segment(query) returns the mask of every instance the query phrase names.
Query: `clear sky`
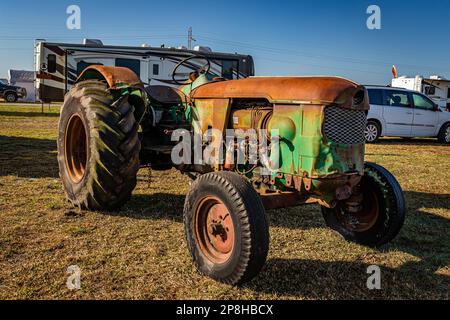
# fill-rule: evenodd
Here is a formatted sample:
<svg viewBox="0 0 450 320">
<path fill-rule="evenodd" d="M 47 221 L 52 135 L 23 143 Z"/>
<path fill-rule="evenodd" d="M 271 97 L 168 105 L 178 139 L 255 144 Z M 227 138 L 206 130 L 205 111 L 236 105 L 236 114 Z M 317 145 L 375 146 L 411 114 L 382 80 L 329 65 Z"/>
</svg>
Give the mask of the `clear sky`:
<svg viewBox="0 0 450 320">
<path fill-rule="evenodd" d="M 238 1 L 234 0 L 220 1 L 137 0 L 129 1 L 22 0 L 2 1 L 0 12 L 0 78 L 6 77 L 8 68 L 33 70 L 33 38 L 44 38 L 52 41 L 81 43 L 83 38 L 100 38 L 107 44 L 139 45 L 145 42 L 157 47 L 161 44 L 176 46 L 187 44 L 187 28 L 192 25 L 197 44 L 209 46 L 216 51 L 237 52 L 254 56 L 257 75 L 337 75 L 347 77 L 365 84 L 388 84 L 391 78 L 391 65 L 396 64 L 399 74 L 412 75 L 421 74 L 426 76 L 436 74 L 450 78 L 450 0 L 407 1 L 379 0 L 356 0 L 334 1 L 325 0 L 303 1 Z M 67 30 L 66 25 L 66 9 L 71 3 L 81 7 L 81 30 Z M 370 30 L 366 27 L 367 7 L 376 3 L 381 9 L 381 30 Z"/>
</svg>

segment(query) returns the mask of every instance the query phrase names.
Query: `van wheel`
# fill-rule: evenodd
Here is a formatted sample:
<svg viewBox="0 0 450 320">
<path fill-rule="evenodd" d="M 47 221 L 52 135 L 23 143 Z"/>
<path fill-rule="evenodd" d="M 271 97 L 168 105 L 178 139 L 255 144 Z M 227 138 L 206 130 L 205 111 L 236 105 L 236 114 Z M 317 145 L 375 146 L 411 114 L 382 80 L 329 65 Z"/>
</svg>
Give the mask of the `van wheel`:
<svg viewBox="0 0 450 320">
<path fill-rule="evenodd" d="M 362 201 L 359 210 L 349 210 L 347 203 L 340 203 L 333 209 L 322 207 L 322 211 L 326 224 L 345 238 L 346 240 L 371 247 L 377 247 L 387 243 L 394 239 L 401 229 L 404 223 L 406 211 L 406 207 L 403 192 L 399 184 L 393 175 L 384 168 L 373 163 L 365 163 L 365 173 L 358 188 L 362 197 Z"/>
<path fill-rule="evenodd" d="M 380 126 L 377 122 L 368 120 L 370 121 L 367 122 L 366 128 L 364 132 L 366 143 L 375 143 L 379 139 L 381 134 L 381 130 Z"/>
<path fill-rule="evenodd" d="M 89 80 L 78 83 L 66 96 L 59 121 L 58 156 L 59 172 L 68 200 L 75 206 L 91 210 L 114 210 L 120 208 L 131 196 L 132 192 L 136 185 L 136 176 L 139 169 L 139 162 L 140 142 L 138 138 L 138 126 L 134 117 L 134 108 L 128 101 L 127 96 L 115 99 L 109 92 L 105 83 L 95 80 Z"/>
<path fill-rule="evenodd" d="M 268 224 L 264 207 L 259 196 L 248 181 L 237 173 L 229 172 L 217 172 L 203 175 L 193 182 L 186 198 L 184 210 L 184 221 L 187 243 L 194 262 L 199 272 L 221 282 L 233 285 L 241 284 L 250 280 L 258 274 L 266 261 L 269 245 L 269 237 Z"/>
<path fill-rule="evenodd" d="M 446 144 L 450 144 L 450 123 L 445 123 L 447 124 L 444 124 L 439 133 L 438 137 L 438 141 L 441 143 Z"/>
</svg>

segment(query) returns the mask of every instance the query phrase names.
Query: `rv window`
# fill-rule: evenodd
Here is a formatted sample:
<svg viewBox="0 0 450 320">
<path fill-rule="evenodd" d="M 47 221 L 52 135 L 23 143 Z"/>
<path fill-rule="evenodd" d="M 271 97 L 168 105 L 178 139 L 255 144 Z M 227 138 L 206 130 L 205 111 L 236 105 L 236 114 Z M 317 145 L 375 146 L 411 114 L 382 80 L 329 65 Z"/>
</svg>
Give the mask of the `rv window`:
<svg viewBox="0 0 450 320">
<path fill-rule="evenodd" d="M 159 75 L 159 65 L 157 64 L 153 64 L 153 75 Z"/>
<path fill-rule="evenodd" d="M 79 75 L 88 67 L 92 65 L 102 65 L 104 64 L 95 62 L 91 63 L 83 61 L 81 61 L 77 63 L 77 75 Z"/>
<path fill-rule="evenodd" d="M 134 72 L 136 73 L 136 75 L 140 77 L 140 60 L 133 59 L 129 59 L 117 58 L 116 61 L 116 66 L 119 67 L 124 67 L 128 68 Z"/>
<path fill-rule="evenodd" d="M 450 88 L 448 88 L 448 93 L 447 98 L 450 99 Z"/>
<path fill-rule="evenodd" d="M 56 73 L 57 69 L 56 55 L 54 54 L 49 54 L 47 57 L 47 72 L 50 73 Z"/>
<path fill-rule="evenodd" d="M 435 87 L 433 86 L 426 86 L 425 88 L 425 92 L 423 92 L 427 95 L 435 95 Z"/>
<path fill-rule="evenodd" d="M 228 61 L 224 60 L 223 62 L 222 60 L 222 77 L 226 79 L 232 80 L 234 72 L 237 71 L 237 65 L 236 61 Z"/>
</svg>

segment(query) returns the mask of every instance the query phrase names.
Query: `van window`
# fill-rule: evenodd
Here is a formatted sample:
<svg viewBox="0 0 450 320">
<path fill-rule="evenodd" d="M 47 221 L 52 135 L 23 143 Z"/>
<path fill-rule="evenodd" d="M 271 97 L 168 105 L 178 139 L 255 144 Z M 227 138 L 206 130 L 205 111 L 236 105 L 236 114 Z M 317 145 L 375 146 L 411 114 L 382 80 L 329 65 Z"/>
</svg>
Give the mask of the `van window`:
<svg viewBox="0 0 450 320">
<path fill-rule="evenodd" d="M 383 91 L 380 89 L 368 89 L 369 99 L 369 103 L 375 105 L 383 105 Z"/>
<path fill-rule="evenodd" d="M 133 59 L 129 59 L 117 58 L 116 61 L 116 66 L 119 67 L 124 67 L 128 68 L 134 72 L 139 78 L 140 76 L 140 60 Z"/>
<path fill-rule="evenodd" d="M 428 110 L 434 110 L 434 103 L 429 99 L 421 95 L 417 94 L 413 94 L 413 99 L 415 108 L 423 109 Z"/>
<path fill-rule="evenodd" d="M 408 92 L 391 90 L 385 90 L 385 94 L 384 105 L 390 106 L 393 107 L 411 107 L 411 103 L 409 97 Z"/>
</svg>

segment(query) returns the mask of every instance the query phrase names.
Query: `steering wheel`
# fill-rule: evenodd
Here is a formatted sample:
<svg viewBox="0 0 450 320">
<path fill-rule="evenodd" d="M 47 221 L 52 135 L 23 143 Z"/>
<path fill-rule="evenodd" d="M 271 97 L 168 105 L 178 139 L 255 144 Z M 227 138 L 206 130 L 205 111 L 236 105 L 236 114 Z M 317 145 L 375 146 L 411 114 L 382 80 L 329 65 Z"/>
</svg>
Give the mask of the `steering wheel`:
<svg viewBox="0 0 450 320">
<path fill-rule="evenodd" d="M 206 74 L 210 71 L 211 67 L 211 63 L 209 59 L 203 56 L 198 55 L 194 55 L 186 58 L 181 61 L 177 64 L 172 72 L 172 80 L 177 84 L 182 85 L 186 84 L 186 82 L 190 79 L 189 75 L 192 73 L 179 73 L 177 72 L 179 68 L 183 65 L 187 64 L 188 66 L 195 67 L 195 65 L 191 63 L 190 64 L 186 63 L 194 59 L 201 59 L 206 61 L 206 62 L 202 67 L 195 71 L 193 72 L 196 72 L 200 74 Z M 176 79 L 176 76 L 182 76 L 188 76 L 187 78 L 183 79 Z"/>
</svg>

